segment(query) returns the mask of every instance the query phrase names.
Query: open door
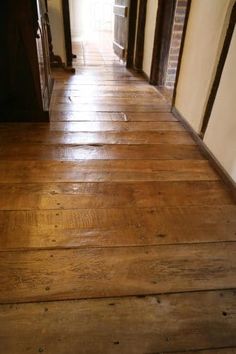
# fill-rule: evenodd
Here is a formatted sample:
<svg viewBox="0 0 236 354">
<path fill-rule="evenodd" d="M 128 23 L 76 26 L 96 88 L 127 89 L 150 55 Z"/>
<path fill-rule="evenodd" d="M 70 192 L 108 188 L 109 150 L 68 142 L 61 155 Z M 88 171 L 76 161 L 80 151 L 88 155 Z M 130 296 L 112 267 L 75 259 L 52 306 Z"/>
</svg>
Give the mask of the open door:
<svg viewBox="0 0 236 354">
<path fill-rule="evenodd" d="M 116 55 L 123 60 L 126 61 L 127 57 L 128 43 L 129 19 L 130 7 L 130 0 L 115 0 L 115 4 L 113 9 L 114 15 L 114 33 L 113 48 Z"/>
</svg>

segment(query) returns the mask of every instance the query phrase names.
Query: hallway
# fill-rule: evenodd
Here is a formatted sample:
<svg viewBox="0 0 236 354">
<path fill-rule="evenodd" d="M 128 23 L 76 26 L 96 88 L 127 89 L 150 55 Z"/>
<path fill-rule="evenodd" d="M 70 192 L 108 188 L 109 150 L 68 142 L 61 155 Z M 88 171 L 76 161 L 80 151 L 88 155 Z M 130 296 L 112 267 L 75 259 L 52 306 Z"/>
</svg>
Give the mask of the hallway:
<svg viewBox="0 0 236 354">
<path fill-rule="evenodd" d="M 51 123 L 0 124 L 0 192 L 1 246 L 0 259 L 0 324 L 0 354 L 38 353 L 57 354 L 132 354 L 177 353 L 228 354 L 236 354 L 236 312 L 235 289 L 236 253 L 236 206 L 229 190 L 202 154 L 190 135 L 171 113 L 171 109 L 162 95 L 139 75 L 129 71 L 108 51 L 102 60 L 97 49 L 87 45 L 83 59 L 79 54 L 76 64 L 76 75 L 72 76 L 60 70 L 54 72 L 55 82 L 51 110 Z"/>
</svg>

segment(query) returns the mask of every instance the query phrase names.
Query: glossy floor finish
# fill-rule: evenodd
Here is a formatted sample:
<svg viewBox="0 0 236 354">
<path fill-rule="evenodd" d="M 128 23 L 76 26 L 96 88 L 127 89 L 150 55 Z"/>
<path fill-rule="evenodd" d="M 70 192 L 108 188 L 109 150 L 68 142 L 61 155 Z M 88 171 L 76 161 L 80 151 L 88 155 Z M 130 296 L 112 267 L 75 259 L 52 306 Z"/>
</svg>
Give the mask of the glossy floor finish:
<svg viewBox="0 0 236 354">
<path fill-rule="evenodd" d="M 63 71 L 56 71 L 50 124 L 0 124 L 0 231 L 0 354 L 42 353 L 59 354 L 146 354 L 168 353 L 236 354 L 236 227 L 236 206 L 228 189 L 203 155 L 189 134 L 170 112 L 170 108 L 163 95 L 150 85 L 139 75 L 128 71 L 109 49 L 89 43 L 83 45 L 83 56 L 81 52 L 81 42 L 74 45 L 78 55 L 74 77 Z"/>
</svg>

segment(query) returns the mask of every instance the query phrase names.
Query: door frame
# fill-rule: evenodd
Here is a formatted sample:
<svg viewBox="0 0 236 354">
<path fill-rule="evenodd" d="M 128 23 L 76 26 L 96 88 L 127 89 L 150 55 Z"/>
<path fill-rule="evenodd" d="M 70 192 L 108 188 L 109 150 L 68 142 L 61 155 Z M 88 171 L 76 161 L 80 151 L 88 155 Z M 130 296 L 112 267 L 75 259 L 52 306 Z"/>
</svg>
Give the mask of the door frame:
<svg viewBox="0 0 236 354">
<path fill-rule="evenodd" d="M 127 52 L 126 67 L 129 68 L 133 68 L 134 66 L 134 57 L 135 47 L 136 33 L 137 13 L 137 0 L 130 0 L 129 11 L 129 15 L 128 34 L 128 45 Z"/>
<path fill-rule="evenodd" d="M 138 3 L 137 0 L 130 0 L 129 8 L 128 31 L 128 42 L 126 62 L 126 68 L 133 68 L 134 66 L 135 45 L 136 37 L 137 12 Z M 70 26 L 70 13 L 69 0 L 62 0 L 63 18 L 64 25 L 65 43 L 66 48 L 67 66 L 70 67 L 72 66 L 72 61 L 76 56 L 73 54 L 72 49 L 71 24 Z M 143 0 L 146 1 L 148 0 Z"/>
<path fill-rule="evenodd" d="M 172 33 L 173 24 L 175 12 L 176 4 L 177 0 L 158 0 L 158 6 L 156 22 L 152 60 L 150 77 L 149 83 L 156 86 L 163 86 L 164 84 L 165 76 L 168 60 L 170 46 Z"/>
<path fill-rule="evenodd" d="M 142 72 L 143 66 L 144 47 L 145 33 L 146 18 L 147 6 L 147 0 L 139 0 L 139 6 L 138 13 L 137 18 L 138 16 L 137 22 L 138 20 L 137 28 L 136 41 L 136 45 L 134 61 L 134 69 L 139 72 Z"/>
<path fill-rule="evenodd" d="M 72 50 L 72 43 L 71 30 L 70 17 L 70 13 L 69 0 L 62 0 L 62 8 L 63 16 L 64 28 L 65 48 L 66 52 L 66 56 L 67 64 L 66 62 L 67 67 L 71 67 L 73 58 L 75 58 L 75 55 L 73 55 Z"/>
</svg>

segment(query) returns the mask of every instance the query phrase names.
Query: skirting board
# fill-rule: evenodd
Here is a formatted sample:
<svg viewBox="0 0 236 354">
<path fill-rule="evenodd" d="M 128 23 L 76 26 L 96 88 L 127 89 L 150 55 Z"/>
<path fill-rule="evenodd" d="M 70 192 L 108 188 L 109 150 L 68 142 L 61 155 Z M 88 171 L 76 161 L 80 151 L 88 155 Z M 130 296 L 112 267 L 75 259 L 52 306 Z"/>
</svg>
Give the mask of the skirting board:
<svg viewBox="0 0 236 354">
<path fill-rule="evenodd" d="M 140 72 L 144 79 L 149 83 L 150 83 L 150 77 L 142 70 L 140 71 L 139 69 L 138 72 Z"/>
<path fill-rule="evenodd" d="M 206 145 L 199 135 L 197 134 L 186 120 L 181 114 L 175 107 L 172 107 L 172 112 L 175 117 L 183 124 L 186 129 L 191 135 L 192 137 L 199 147 L 204 156 L 209 160 L 209 162 L 212 166 L 217 172 L 230 189 L 232 193 L 234 199 L 236 202 L 236 184 L 234 181 L 222 165 L 216 158 Z"/>
</svg>

